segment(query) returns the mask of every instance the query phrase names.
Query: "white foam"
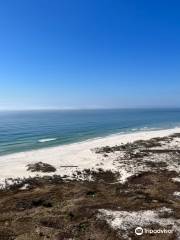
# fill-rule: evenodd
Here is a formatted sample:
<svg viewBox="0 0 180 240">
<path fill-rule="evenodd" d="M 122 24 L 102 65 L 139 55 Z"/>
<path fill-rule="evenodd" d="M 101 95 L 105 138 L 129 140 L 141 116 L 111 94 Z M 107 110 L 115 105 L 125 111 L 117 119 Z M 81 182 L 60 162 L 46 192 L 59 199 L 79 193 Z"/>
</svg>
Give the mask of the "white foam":
<svg viewBox="0 0 180 240">
<path fill-rule="evenodd" d="M 43 143 L 51 141 L 54 141 L 58 138 L 47 138 L 43 139 L 39 139 L 38 141 L 39 143 Z"/>
</svg>

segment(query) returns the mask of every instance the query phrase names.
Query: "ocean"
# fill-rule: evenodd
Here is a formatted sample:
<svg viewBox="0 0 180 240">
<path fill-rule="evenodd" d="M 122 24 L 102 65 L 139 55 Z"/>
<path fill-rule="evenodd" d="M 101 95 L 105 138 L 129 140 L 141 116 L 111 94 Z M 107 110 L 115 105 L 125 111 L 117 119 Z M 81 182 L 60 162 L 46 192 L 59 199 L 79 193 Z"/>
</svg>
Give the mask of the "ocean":
<svg viewBox="0 0 180 240">
<path fill-rule="evenodd" d="M 30 150 L 43 148 L 60 145 L 83 141 L 89 139 L 102 137 L 114 134 L 153 130 L 173 128 L 176 127 L 180 127 L 180 109 L 114 109 L 110 110 L 69 110 L 47 111 L 0 111 L 0 155 Z"/>
</svg>

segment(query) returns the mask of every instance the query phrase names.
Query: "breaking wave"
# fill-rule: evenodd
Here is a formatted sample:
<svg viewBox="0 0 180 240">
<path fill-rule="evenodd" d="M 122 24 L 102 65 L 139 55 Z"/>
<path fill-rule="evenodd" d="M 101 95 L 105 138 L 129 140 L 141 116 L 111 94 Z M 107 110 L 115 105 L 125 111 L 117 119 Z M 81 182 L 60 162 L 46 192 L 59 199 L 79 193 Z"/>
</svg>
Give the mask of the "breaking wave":
<svg viewBox="0 0 180 240">
<path fill-rule="evenodd" d="M 54 141 L 58 138 L 47 138 L 43 139 L 39 139 L 38 141 L 39 143 L 43 143 L 51 141 Z"/>
</svg>

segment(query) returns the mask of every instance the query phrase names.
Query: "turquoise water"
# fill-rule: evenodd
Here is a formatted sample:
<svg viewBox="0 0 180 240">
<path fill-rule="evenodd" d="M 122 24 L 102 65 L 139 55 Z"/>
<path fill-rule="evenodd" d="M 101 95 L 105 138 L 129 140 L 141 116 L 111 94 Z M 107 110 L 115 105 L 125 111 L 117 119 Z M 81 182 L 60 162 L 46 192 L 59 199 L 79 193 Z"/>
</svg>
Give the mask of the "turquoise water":
<svg viewBox="0 0 180 240">
<path fill-rule="evenodd" d="M 140 110 L 84 110 L 62 111 L 37 111 L 5 112 L 0 112 L 0 155 L 16 152 L 47 147 L 76 142 L 98 137 L 101 137 L 117 133 L 125 133 L 139 131 L 173 128 L 173 127 L 180 126 L 180 109 L 164 109 L 148 110 L 142 109 Z"/>
</svg>

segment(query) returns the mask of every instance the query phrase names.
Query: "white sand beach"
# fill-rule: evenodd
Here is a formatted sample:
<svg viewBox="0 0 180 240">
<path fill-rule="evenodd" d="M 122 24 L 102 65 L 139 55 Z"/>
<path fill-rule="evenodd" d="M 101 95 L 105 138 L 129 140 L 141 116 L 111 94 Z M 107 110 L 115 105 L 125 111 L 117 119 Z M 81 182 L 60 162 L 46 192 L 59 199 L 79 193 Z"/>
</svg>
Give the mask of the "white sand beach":
<svg viewBox="0 0 180 240">
<path fill-rule="evenodd" d="M 117 165 L 114 161 L 115 155 L 110 155 L 105 159 L 101 156 L 95 153 L 93 149 L 104 146 L 113 146 L 135 141 L 136 140 L 145 140 L 156 137 L 162 137 L 170 135 L 176 133 L 180 133 L 180 128 L 176 128 L 172 129 L 151 131 L 147 131 L 125 134 L 118 134 L 105 137 L 72 144 L 30 151 L 6 155 L 0 157 L 0 175 L 1 183 L 3 183 L 5 179 L 12 178 L 25 178 L 30 177 L 37 176 L 37 172 L 32 173 L 32 172 L 27 171 L 27 165 L 32 163 L 39 162 L 39 161 L 53 165 L 57 170 L 55 173 L 38 173 L 39 176 L 56 174 L 61 176 L 65 175 L 72 176 L 72 173 L 78 170 L 82 171 L 84 169 L 94 169 L 101 168 L 105 170 L 110 169 L 113 171 L 119 170 L 121 174 L 121 181 L 125 181 L 127 177 L 133 174 L 132 171 L 127 170 L 127 163 L 125 168 L 120 164 Z"/>
</svg>

